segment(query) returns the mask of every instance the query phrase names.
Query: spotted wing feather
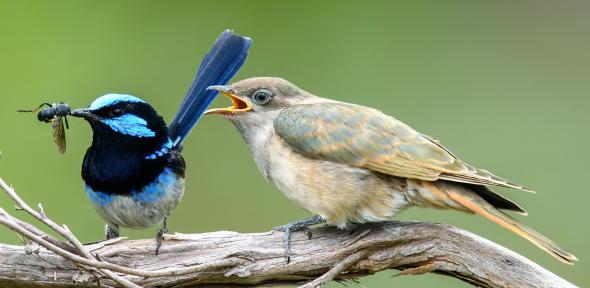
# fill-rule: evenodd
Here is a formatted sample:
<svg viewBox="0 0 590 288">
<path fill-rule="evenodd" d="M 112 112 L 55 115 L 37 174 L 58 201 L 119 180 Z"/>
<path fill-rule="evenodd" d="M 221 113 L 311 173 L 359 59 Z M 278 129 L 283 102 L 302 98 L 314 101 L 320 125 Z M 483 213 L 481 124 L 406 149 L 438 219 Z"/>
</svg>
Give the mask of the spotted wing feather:
<svg viewBox="0 0 590 288">
<path fill-rule="evenodd" d="M 431 181 L 442 180 L 480 185 L 493 185 L 528 190 L 522 186 L 510 182 L 482 169 L 478 169 L 463 162 L 437 141 L 414 130 L 405 124 L 372 108 L 341 103 L 323 103 L 321 104 L 299 105 L 282 110 L 274 121 L 275 132 L 289 145 L 295 150 L 309 157 L 344 163 L 395 176 Z"/>
</svg>

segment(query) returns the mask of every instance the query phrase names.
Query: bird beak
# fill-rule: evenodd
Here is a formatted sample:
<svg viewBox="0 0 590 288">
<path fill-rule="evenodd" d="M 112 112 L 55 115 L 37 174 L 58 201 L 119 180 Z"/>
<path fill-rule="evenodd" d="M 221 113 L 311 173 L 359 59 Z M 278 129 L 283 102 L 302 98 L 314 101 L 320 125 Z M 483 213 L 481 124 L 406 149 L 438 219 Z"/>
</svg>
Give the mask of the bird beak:
<svg viewBox="0 0 590 288">
<path fill-rule="evenodd" d="M 252 110 L 252 106 L 246 101 L 242 98 L 234 94 L 233 90 L 227 86 L 219 85 L 214 86 L 209 86 L 206 90 L 214 90 L 219 92 L 230 99 L 232 103 L 232 106 L 225 108 L 218 108 L 210 109 L 203 114 L 231 114 L 235 113 L 246 112 Z"/>
<path fill-rule="evenodd" d="M 71 116 L 83 118 L 87 120 L 100 120 L 101 118 L 97 115 L 93 114 L 90 109 L 86 108 L 80 108 L 82 109 L 78 109 L 72 110 L 70 114 Z"/>
</svg>

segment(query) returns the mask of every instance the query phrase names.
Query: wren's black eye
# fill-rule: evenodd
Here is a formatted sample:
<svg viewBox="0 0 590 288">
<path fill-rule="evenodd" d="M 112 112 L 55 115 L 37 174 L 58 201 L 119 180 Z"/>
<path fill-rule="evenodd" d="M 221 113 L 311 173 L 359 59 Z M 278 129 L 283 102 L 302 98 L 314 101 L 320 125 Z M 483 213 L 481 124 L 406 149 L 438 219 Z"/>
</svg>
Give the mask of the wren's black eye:
<svg viewBox="0 0 590 288">
<path fill-rule="evenodd" d="M 110 114 L 110 116 L 114 118 L 122 116 L 124 114 L 124 110 L 120 108 L 115 109 L 111 110 L 109 114 Z"/>
<path fill-rule="evenodd" d="M 266 90 L 262 89 L 257 91 L 252 95 L 252 97 L 253 101 L 257 104 L 259 105 L 263 105 L 269 102 L 272 98 L 272 96 L 270 92 Z"/>
</svg>

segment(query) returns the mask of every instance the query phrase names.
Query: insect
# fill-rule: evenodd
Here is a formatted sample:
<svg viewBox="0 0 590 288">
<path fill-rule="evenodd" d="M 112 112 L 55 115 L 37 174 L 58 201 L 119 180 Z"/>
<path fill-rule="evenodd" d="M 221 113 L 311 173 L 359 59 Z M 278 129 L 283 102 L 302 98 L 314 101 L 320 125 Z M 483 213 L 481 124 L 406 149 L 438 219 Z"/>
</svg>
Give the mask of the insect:
<svg viewBox="0 0 590 288">
<path fill-rule="evenodd" d="M 28 110 L 22 109 L 17 110 L 17 112 L 38 112 L 37 117 L 39 121 L 52 124 L 54 142 L 58 145 L 58 150 L 61 154 L 65 153 L 66 148 L 65 129 L 69 129 L 69 125 L 66 116 L 70 114 L 71 110 L 70 106 L 65 103 L 61 102 L 52 104 L 48 103 L 43 103 L 36 108 Z M 45 105 L 47 108 L 42 109 Z M 63 127 L 65 122 L 65 128 Z"/>
</svg>

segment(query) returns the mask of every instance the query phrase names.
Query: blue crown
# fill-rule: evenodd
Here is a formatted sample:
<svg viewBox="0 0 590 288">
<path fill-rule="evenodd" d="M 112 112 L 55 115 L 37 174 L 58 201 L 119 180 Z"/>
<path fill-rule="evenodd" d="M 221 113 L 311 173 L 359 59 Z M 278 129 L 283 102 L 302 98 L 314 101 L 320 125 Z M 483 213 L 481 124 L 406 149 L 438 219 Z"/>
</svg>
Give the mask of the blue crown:
<svg viewBox="0 0 590 288">
<path fill-rule="evenodd" d="M 144 103 L 146 102 L 137 97 L 130 95 L 123 94 L 109 93 L 98 98 L 92 102 L 89 108 L 91 110 L 97 110 L 106 107 L 114 105 L 121 102 Z"/>
</svg>

